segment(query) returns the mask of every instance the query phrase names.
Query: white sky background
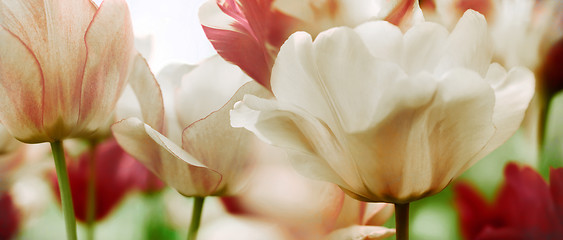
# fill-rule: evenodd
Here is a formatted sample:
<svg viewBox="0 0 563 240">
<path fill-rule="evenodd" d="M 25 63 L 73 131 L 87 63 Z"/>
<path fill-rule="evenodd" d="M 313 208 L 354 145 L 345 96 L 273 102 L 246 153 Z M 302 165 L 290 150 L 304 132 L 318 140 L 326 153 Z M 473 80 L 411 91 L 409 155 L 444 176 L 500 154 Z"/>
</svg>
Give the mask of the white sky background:
<svg viewBox="0 0 563 240">
<path fill-rule="evenodd" d="M 206 37 L 199 22 L 198 13 L 198 8 L 207 0 L 127 0 L 131 14 L 136 39 L 141 38 L 152 38 L 152 47 L 149 54 L 143 54 L 148 60 L 152 70 L 156 74 L 167 64 L 173 62 L 183 62 L 193 64 L 200 62 L 203 59 L 216 53 Z M 137 47 L 141 52 L 145 52 L 143 44 L 137 43 Z M 103 0 L 93 0 L 99 5 Z"/>
</svg>

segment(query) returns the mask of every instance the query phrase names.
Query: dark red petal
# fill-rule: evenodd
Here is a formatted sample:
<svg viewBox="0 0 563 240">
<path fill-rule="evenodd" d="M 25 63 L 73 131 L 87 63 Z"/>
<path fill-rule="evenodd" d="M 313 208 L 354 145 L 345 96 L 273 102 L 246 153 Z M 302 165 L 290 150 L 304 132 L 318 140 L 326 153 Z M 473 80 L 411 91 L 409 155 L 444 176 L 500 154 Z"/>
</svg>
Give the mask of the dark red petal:
<svg viewBox="0 0 563 240">
<path fill-rule="evenodd" d="M 496 202 L 495 208 L 499 216 L 502 216 L 508 225 L 518 228 L 537 228 L 542 231 L 548 231 L 553 228 L 553 224 L 556 220 L 554 205 L 547 184 L 544 180 L 536 171 L 529 167 L 524 167 L 520 168 L 514 163 L 509 163 L 505 169 L 505 182 L 501 189 L 499 196 Z"/>
<path fill-rule="evenodd" d="M 454 199 L 456 208 L 460 214 L 461 228 L 463 236 L 467 239 L 475 239 L 486 227 L 490 222 L 490 214 L 491 210 L 481 195 L 468 184 L 466 183 L 459 183 L 454 186 L 454 191 L 455 195 Z"/>
<path fill-rule="evenodd" d="M 550 191 L 554 201 L 557 214 L 559 221 L 558 232 L 563 233 L 563 168 L 556 169 L 550 169 Z"/>
<path fill-rule="evenodd" d="M 543 63 L 541 73 L 541 77 L 540 81 L 543 83 L 543 87 L 547 93 L 547 94 L 551 95 L 555 94 L 563 89 L 563 38 L 561 38 L 551 47 Z"/>
<path fill-rule="evenodd" d="M 12 239 L 17 233 L 19 229 L 20 221 L 20 217 L 18 209 L 15 206 L 10 195 L 6 191 L 0 195 L 0 239 Z"/>
<path fill-rule="evenodd" d="M 138 167 L 139 163 L 130 156 L 117 144 L 115 140 L 111 139 L 99 145 L 96 150 L 95 159 L 95 220 L 100 220 L 107 216 L 117 205 L 123 198 L 128 193 L 138 188 L 143 181 L 147 181 L 148 174 L 153 175 L 148 170 Z M 90 173 L 89 166 L 90 154 L 87 152 L 80 156 L 78 160 L 67 159 L 67 166 L 73 202 L 76 218 L 80 221 L 86 221 L 87 203 L 87 192 Z M 60 200 L 59 190 L 55 174 L 52 175 L 52 184 L 57 193 L 57 197 Z M 140 188 L 154 188 L 159 189 L 162 185 L 158 182 L 145 183 L 154 186 L 143 186 Z"/>
</svg>

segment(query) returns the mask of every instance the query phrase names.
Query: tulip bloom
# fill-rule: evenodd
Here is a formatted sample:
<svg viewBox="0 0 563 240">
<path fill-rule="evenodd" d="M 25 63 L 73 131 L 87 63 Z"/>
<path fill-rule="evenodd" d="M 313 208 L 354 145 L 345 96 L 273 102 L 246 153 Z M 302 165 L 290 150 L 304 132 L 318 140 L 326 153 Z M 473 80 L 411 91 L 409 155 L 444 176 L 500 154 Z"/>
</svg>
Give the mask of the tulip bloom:
<svg viewBox="0 0 563 240">
<path fill-rule="evenodd" d="M 534 91 L 534 75 L 527 69 L 517 67 L 507 71 L 497 64 L 490 64 L 492 55 L 485 18 L 477 12 L 468 10 L 451 33 L 438 24 L 427 22 L 416 24 L 404 34 L 395 26 L 383 21 L 369 22 L 352 29 L 344 27 L 331 29 L 318 35 L 314 42 L 308 34 L 301 32 L 293 34 L 281 49 L 272 72 L 272 88 L 276 101 L 248 95 L 231 112 L 232 126 L 247 128 L 269 143 L 285 148 L 297 169 L 306 176 L 335 183 L 353 198 L 364 201 L 404 204 L 440 192 L 457 176 L 503 143 L 518 129 Z"/>
<path fill-rule="evenodd" d="M 22 0 L 2 0 L 0 7 L 0 120 L 12 135 L 22 142 L 31 143 L 52 142 L 74 137 L 87 137 L 96 132 L 98 128 L 106 123 L 127 81 L 134 54 L 132 27 L 127 6 L 124 0 L 105 0 L 98 9 L 90 0 L 63 0 L 59 1 L 47 0 L 36 1 Z"/>
<path fill-rule="evenodd" d="M 504 170 L 505 180 L 493 204 L 487 203 L 479 193 L 466 183 L 460 183 L 455 186 L 455 202 L 460 214 L 461 229 L 465 239 L 563 239 L 563 168 L 551 169 L 549 186 L 541 176 L 533 169 L 529 167 L 520 167 L 514 163 L 509 163 Z"/>
<path fill-rule="evenodd" d="M 256 81 L 269 89 L 271 70 L 280 47 L 291 34 L 297 31 L 305 31 L 315 36 L 320 32 L 332 27 L 343 26 L 353 27 L 372 19 L 386 19 L 398 25 L 405 26 L 410 25 L 411 20 L 421 16 L 418 1 L 408 0 L 380 1 L 376 2 L 369 0 L 331 0 L 327 1 L 305 0 L 210 0 L 200 7 L 199 16 L 204 32 L 220 56 L 226 60 L 235 64 Z"/>
<path fill-rule="evenodd" d="M 169 119 L 168 125 L 180 125 L 179 129 L 183 129 L 180 142 L 175 142 L 151 126 L 136 118 L 128 118 L 113 125 L 112 130 L 117 142 L 130 154 L 152 171 L 171 187 L 186 196 L 192 196 L 203 197 L 213 195 L 228 195 L 238 191 L 245 181 L 245 173 L 250 165 L 249 161 L 252 145 L 253 135 L 241 129 L 235 129 L 230 126 L 228 112 L 236 100 L 228 101 L 242 84 L 250 80 L 239 68 L 226 62 L 219 57 L 215 56 L 207 60 L 185 75 L 174 77 L 182 80 L 182 85 L 177 94 L 174 103 L 175 107 L 176 119 Z M 236 96 L 242 98 L 243 91 Z M 244 88 L 248 91 L 254 86 Z M 167 79 L 173 81 L 178 79 Z"/>
</svg>

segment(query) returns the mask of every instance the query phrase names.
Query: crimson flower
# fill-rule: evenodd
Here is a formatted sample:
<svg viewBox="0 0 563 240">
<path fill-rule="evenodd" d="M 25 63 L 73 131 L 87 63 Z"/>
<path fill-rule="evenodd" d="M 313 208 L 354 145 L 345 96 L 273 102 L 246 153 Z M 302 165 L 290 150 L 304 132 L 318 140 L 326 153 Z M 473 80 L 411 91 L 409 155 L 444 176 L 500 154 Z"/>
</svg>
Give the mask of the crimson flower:
<svg viewBox="0 0 563 240">
<path fill-rule="evenodd" d="M 163 183 L 161 182 L 140 163 L 130 156 L 119 146 L 115 140 L 112 139 L 101 144 L 97 147 L 94 159 L 95 169 L 95 219 L 100 220 L 107 216 L 127 194 L 137 189 L 144 191 L 155 191 L 164 187 Z M 74 210 L 77 219 L 84 222 L 87 220 L 87 192 L 90 173 L 89 169 L 90 154 L 88 152 L 81 155 L 77 161 L 69 161 L 68 169 L 72 198 L 74 202 Z M 53 173 L 52 181 L 52 185 L 55 191 L 59 191 L 56 179 Z"/>
<path fill-rule="evenodd" d="M 511 163 L 506 166 L 504 173 L 506 179 L 499 192 L 494 203 L 488 204 L 478 192 L 465 182 L 455 185 L 455 202 L 460 213 L 461 227 L 464 238 L 480 240 L 493 239 L 563 239 L 563 168 L 551 169 L 549 186 L 536 171 L 529 167 L 519 167 L 516 163 Z"/>
</svg>

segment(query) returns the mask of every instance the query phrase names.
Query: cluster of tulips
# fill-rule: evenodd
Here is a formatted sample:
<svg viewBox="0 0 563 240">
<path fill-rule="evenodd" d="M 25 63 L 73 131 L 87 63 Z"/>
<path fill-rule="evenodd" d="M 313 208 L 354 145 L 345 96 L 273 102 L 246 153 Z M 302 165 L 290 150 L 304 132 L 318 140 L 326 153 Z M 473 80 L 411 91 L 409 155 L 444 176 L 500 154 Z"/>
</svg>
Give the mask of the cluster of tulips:
<svg viewBox="0 0 563 240">
<path fill-rule="evenodd" d="M 129 7 L 125 0 L 107 0 L 97 3 L 87 0 L 0 0 L 0 239 L 25 239 L 37 235 L 26 226 L 40 210 L 32 204 L 46 198 L 36 182 L 24 183 L 31 175 L 49 185 L 61 208 L 65 226 L 52 230 L 69 239 L 95 239 L 96 224 L 109 216 L 130 192 L 141 192 L 154 208 L 155 216 L 170 215 L 193 207 L 180 231 L 189 239 L 319 239 L 342 240 L 409 239 L 409 204 L 440 193 L 454 181 L 452 200 L 458 211 L 462 236 L 466 239 L 563 239 L 563 168 L 563 147 L 559 140 L 563 135 L 549 132 L 561 123 L 549 115 L 557 111 L 556 96 L 563 87 L 563 3 L 555 0 L 208 0 L 199 7 L 199 20 L 204 34 L 217 53 L 193 65 L 176 63 L 165 66 L 156 75 L 133 30 Z M 456 182 L 459 176 L 505 143 L 517 132 L 534 157 L 527 164 L 507 163 L 505 177 L 494 203 L 488 203 L 470 181 Z M 155 225 L 139 225 L 136 238 L 176 239 L 150 231 Z M 172 188 L 176 197 L 193 199 L 179 206 L 161 196 Z M 86 230 L 77 234 L 77 219 Z M 152 4 L 167 5 L 167 0 Z"/>
</svg>

